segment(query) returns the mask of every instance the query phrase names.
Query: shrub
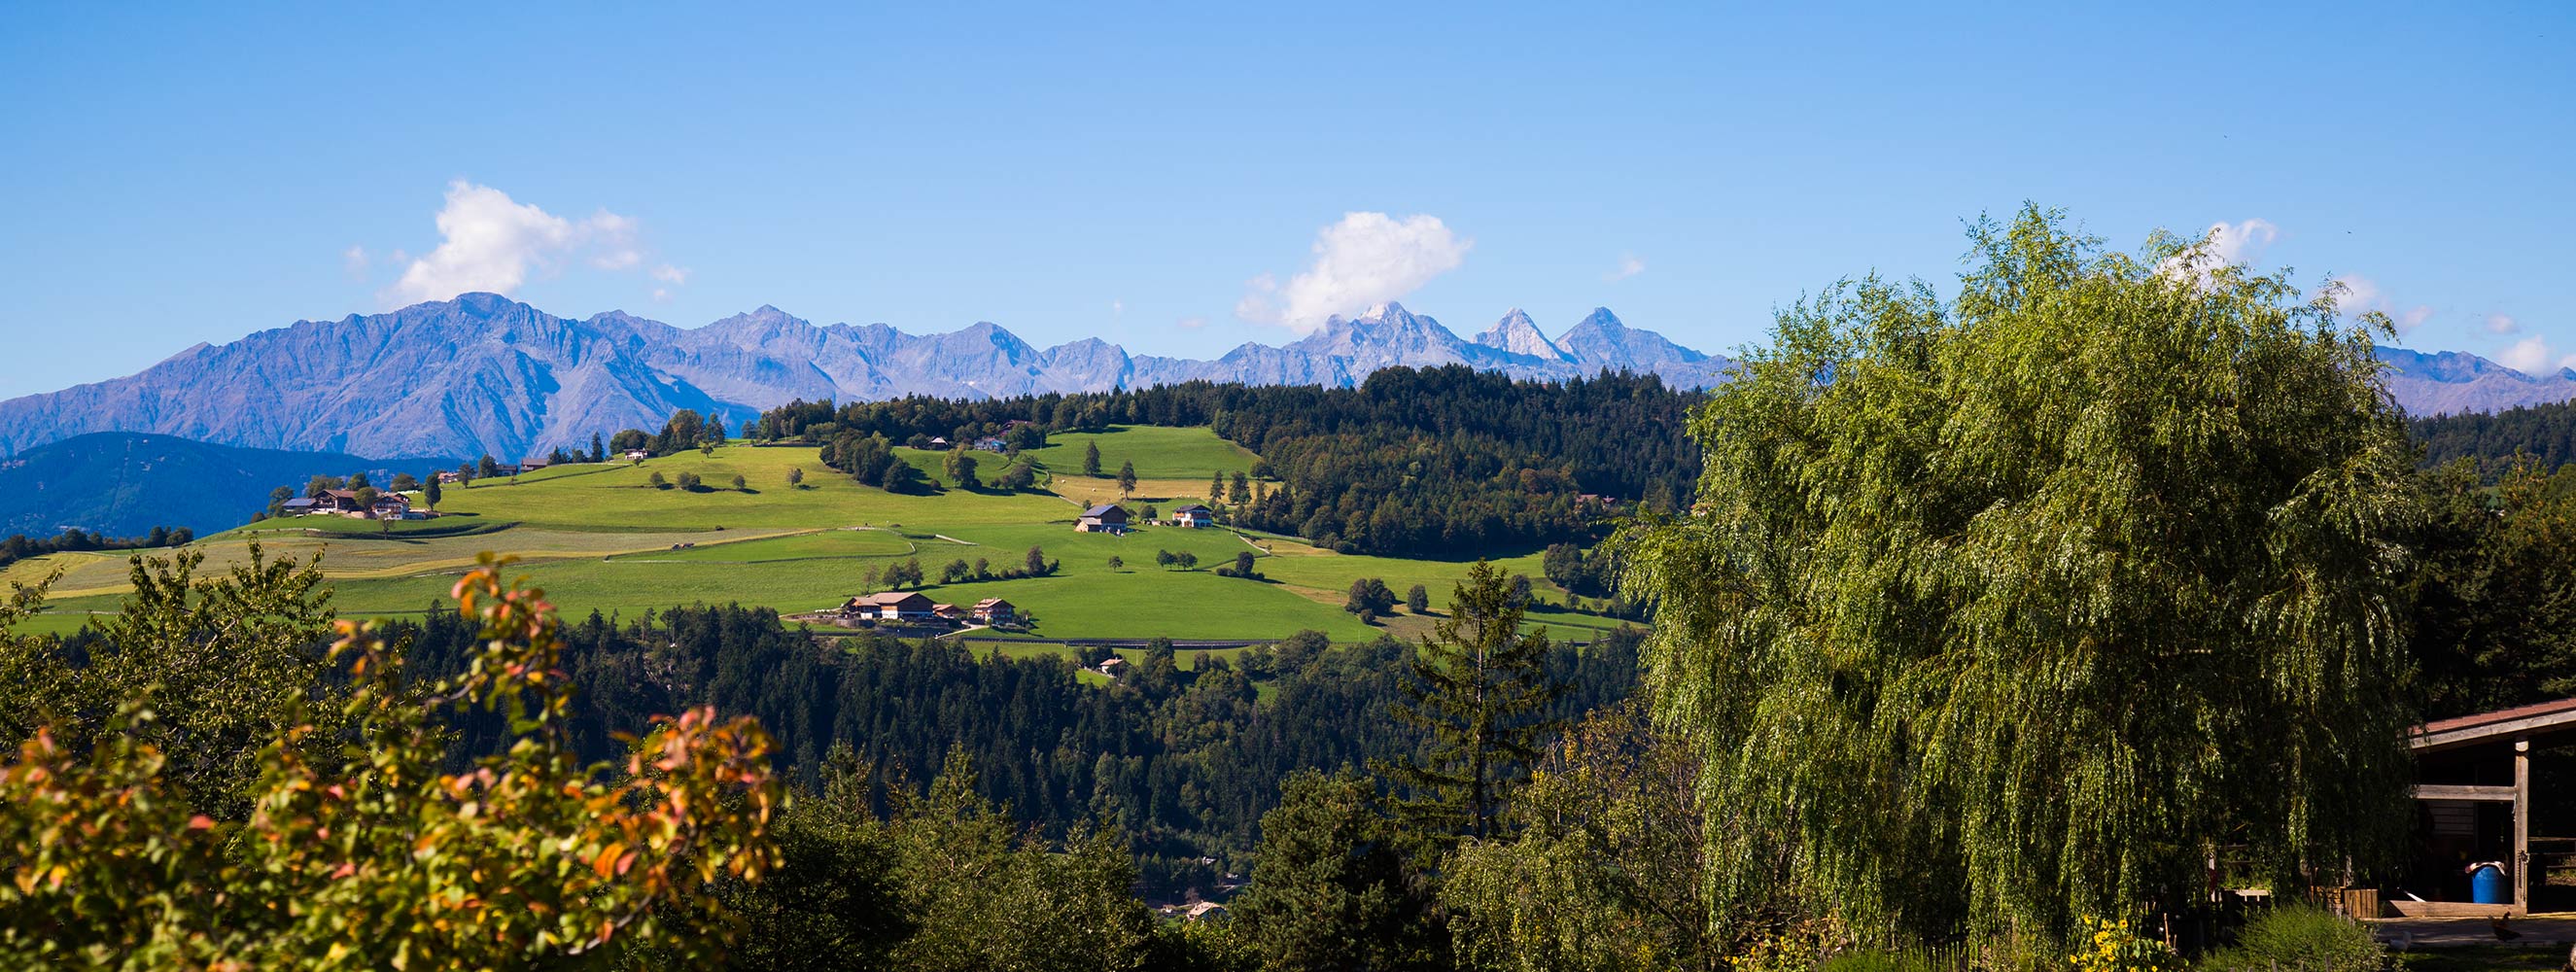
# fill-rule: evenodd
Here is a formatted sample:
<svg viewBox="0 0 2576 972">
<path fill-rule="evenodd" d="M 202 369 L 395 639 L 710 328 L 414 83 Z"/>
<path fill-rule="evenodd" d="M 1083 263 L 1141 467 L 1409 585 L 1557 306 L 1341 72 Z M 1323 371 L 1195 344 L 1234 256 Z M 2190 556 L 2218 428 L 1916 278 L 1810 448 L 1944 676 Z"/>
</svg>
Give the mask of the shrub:
<svg viewBox="0 0 2576 972">
<path fill-rule="evenodd" d="M 667 488 L 668 483 L 662 472 L 656 471 L 649 475 L 648 483 L 651 487 L 657 489 Z"/>
<path fill-rule="evenodd" d="M 2210 954 L 2199 964 L 2206 970 L 2298 970 L 2302 972 L 2376 972 L 2386 966 L 2386 954 L 2366 926 L 2311 905 L 2286 905 L 2261 911 L 2237 933 L 2235 944 Z"/>
<path fill-rule="evenodd" d="M 2171 948 L 2162 942 L 2136 934 L 2127 920 L 2115 921 L 2096 918 L 2089 921 L 2088 935 L 2077 943 L 2079 949 L 2068 958 L 2074 972 L 2174 972 L 2182 965 Z"/>
<path fill-rule="evenodd" d="M 677 478 L 680 489 L 693 491 L 699 488 L 701 484 L 701 478 L 694 472 L 680 472 Z"/>
</svg>

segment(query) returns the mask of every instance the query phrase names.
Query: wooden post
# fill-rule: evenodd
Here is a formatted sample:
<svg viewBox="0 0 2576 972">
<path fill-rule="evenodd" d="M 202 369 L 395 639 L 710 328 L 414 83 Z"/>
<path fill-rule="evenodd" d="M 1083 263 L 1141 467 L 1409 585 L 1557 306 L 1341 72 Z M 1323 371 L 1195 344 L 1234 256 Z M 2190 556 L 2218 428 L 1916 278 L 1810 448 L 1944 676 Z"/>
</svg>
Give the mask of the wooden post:
<svg viewBox="0 0 2576 972">
<path fill-rule="evenodd" d="M 2532 860 L 2529 848 L 2529 821 L 2531 796 L 2528 737 L 2514 740 L 2513 860 L 2514 907 L 2518 914 L 2529 914 L 2529 892 L 2532 882 L 2530 871 Z"/>
</svg>

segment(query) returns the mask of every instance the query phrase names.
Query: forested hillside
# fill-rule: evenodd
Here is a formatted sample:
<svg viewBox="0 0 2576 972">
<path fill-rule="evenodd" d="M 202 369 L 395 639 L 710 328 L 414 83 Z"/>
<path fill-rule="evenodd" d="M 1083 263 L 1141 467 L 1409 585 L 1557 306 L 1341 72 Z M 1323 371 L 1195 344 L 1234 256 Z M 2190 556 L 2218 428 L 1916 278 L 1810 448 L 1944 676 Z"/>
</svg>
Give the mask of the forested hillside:
<svg viewBox="0 0 2576 972">
<path fill-rule="evenodd" d="M 1095 430 L 1120 424 L 1203 425 L 1264 457 L 1263 473 L 1277 485 L 1233 500 L 1237 525 L 1297 536 L 1348 552 L 1409 555 L 1475 553 L 1500 545 L 1534 546 L 1597 535 L 1606 508 L 1583 500 L 1586 494 L 1663 510 L 1678 508 L 1698 474 L 1698 459 L 1682 432 L 1697 394 L 1668 388 L 1657 377 L 1615 373 L 1560 382 L 1519 381 L 1459 365 L 1432 369 L 1387 368 L 1353 388 L 1192 383 L 1135 391 L 980 400 L 913 398 L 845 404 L 797 402 L 765 413 L 750 434 L 765 440 L 831 441 L 835 436 L 881 436 L 893 444 L 933 435 L 960 442 L 1009 432 L 1016 421 L 1056 431 Z"/>
<path fill-rule="evenodd" d="M 1382 713 L 1396 700 L 1416 648 L 1393 639 L 1334 647 L 1318 632 L 1301 632 L 1246 652 L 1235 665 L 1211 656 L 1186 671 L 1166 643 L 1106 687 L 1082 683 L 1064 657 L 977 656 L 957 645 L 868 635 L 817 639 L 770 611 L 727 606 L 679 608 L 617 623 L 596 614 L 565 627 L 568 672 L 578 689 L 567 730 L 585 759 L 612 759 L 626 750 L 616 734 L 643 731 L 655 716 L 701 705 L 758 718 L 782 743 L 776 764 L 793 782 L 819 789 L 825 756 L 837 745 L 850 746 L 876 783 L 875 806 L 886 810 L 890 789 L 917 789 L 932 780 L 952 752 L 963 755 L 977 773 L 977 793 L 1058 836 L 1089 822 L 1112 824 L 1132 838 L 1148 893 L 1214 895 L 1223 873 L 1247 873 L 1261 815 L 1276 805 L 1281 781 L 1296 770 L 1352 766 L 1411 753 L 1423 743 L 1419 733 L 1387 718 L 1349 718 L 1352 713 Z M 1553 714 L 1571 716 L 1625 698 L 1634 687 L 1640 631 L 1624 630 L 1581 650 L 1559 643 L 1548 658 L 1549 671 L 1568 690 L 1553 702 Z M 451 610 L 435 610 L 425 622 L 394 623 L 387 635 L 412 642 L 414 662 L 430 677 L 459 673 L 478 648 L 475 627 Z M 506 720 L 488 712 L 470 721 L 456 753 L 482 752 L 508 736 Z"/>
<path fill-rule="evenodd" d="M 2424 448 L 2422 460 L 2427 466 L 2442 465 L 2463 457 L 2472 458 L 2481 472 L 2491 478 L 2511 466 L 2518 455 L 2528 455 L 2549 470 L 2576 459 L 2576 401 L 2514 407 L 2500 412 L 2444 415 L 2409 420 L 2410 436 Z"/>
</svg>

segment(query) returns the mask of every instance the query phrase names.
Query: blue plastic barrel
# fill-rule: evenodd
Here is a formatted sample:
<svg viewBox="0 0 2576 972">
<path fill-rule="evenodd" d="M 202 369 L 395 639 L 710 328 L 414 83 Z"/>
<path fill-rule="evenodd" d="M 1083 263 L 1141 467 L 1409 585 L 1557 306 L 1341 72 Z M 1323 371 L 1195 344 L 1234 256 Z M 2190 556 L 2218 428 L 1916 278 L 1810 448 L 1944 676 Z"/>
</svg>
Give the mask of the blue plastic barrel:
<svg viewBox="0 0 2576 972">
<path fill-rule="evenodd" d="M 2511 904 L 2512 894 L 2504 872 L 2494 865 L 2485 865 L 2478 868 L 2471 876 L 2472 902 L 2478 904 Z"/>
</svg>

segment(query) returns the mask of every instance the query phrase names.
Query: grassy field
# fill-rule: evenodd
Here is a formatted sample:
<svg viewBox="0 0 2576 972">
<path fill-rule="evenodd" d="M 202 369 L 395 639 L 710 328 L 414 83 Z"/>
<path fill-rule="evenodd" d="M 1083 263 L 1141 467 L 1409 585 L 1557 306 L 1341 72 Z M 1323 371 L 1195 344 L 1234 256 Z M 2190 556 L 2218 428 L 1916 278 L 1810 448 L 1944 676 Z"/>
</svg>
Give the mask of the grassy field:
<svg viewBox="0 0 2576 972">
<path fill-rule="evenodd" d="M 1340 555 L 1285 538 L 1252 538 L 1229 531 L 1142 527 L 1122 537 L 1072 531 L 1081 504 L 1118 498 L 1115 482 L 1079 475 L 1083 444 L 1098 441 L 1107 469 L 1132 460 L 1143 480 L 1130 506 L 1196 501 L 1210 475 L 1248 469 L 1256 457 L 1200 428 L 1137 427 L 1062 436 L 1036 456 L 1050 469 L 1049 492 L 961 490 L 941 481 L 942 453 L 897 449 L 937 486 L 923 495 L 891 495 L 821 466 L 815 449 L 737 445 L 626 464 L 567 465 L 446 490 L 436 519 L 390 523 L 323 517 L 266 521 L 202 538 L 196 545 L 213 569 L 244 561 L 255 542 L 271 556 L 321 557 L 342 615 L 383 616 L 419 612 L 439 600 L 482 550 L 516 555 L 520 571 L 570 615 L 596 610 L 631 615 L 676 604 L 736 602 L 794 612 L 829 607 L 858 592 L 868 571 L 914 559 L 934 581 L 950 561 L 983 562 L 993 572 L 1023 565 L 1033 547 L 1061 567 L 1055 576 L 929 586 L 927 594 L 948 603 L 1003 596 L 1036 616 L 1041 638 L 1261 639 L 1316 628 L 1341 641 L 1427 632 L 1430 620 L 1399 614 L 1372 628 L 1339 609 L 1348 586 L 1357 577 L 1381 577 L 1401 595 L 1413 583 L 1428 587 L 1436 611 L 1468 566 L 1462 561 Z M 59 572 L 49 612 L 24 625 L 27 630 L 73 631 L 95 611 L 113 611 L 129 585 L 124 555 L 56 554 L 11 565 L 0 580 L 28 582 Z M 1590 615 L 1536 614 L 1531 622 L 1580 639 L 1613 623 Z M 1250 551 L 1266 580 L 1223 579 L 1210 571 Z M 1199 560 L 1195 571 L 1157 567 L 1157 551 L 1188 552 Z M 704 485 L 694 491 L 650 486 L 655 472 L 675 483 L 681 472 L 696 473 Z M 1500 562 L 1506 570 L 1539 576 L 1538 556 L 1532 552 Z M 998 473 L 1001 457 L 978 453 L 986 471 Z M 1562 593 L 1539 581 L 1544 597 L 1562 601 Z"/>
</svg>

